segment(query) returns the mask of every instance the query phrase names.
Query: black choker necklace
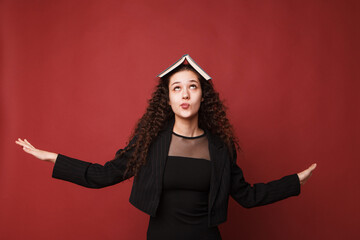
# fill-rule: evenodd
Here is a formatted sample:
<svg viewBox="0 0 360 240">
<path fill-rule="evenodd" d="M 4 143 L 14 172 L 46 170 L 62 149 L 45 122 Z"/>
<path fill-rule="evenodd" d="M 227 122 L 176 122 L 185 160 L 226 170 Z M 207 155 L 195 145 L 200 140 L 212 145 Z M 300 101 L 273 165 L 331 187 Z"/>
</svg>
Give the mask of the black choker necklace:
<svg viewBox="0 0 360 240">
<path fill-rule="evenodd" d="M 205 135 L 205 130 L 203 134 L 198 136 L 192 137 L 185 136 L 178 134 L 173 131 L 172 133 L 176 136 L 181 137 L 187 139 L 194 139 L 202 137 Z"/>
</svg>

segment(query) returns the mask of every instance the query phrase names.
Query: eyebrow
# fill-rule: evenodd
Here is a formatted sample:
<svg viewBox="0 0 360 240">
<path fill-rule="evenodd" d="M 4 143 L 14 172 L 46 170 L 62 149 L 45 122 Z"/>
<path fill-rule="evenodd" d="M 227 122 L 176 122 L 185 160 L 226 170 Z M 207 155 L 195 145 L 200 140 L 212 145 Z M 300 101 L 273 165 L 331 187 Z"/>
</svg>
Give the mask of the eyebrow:
<svg viewBox="0 0 360 240">
<path fill-rule="evenodd" d="M 193 80 L 189 80 L 190 82 L 194 82 L 199 83 L 199 81 L 195 80 L 191 79 Z M 171 86 L 175 84 L 181 83 L 178 81 L 173 83 L 172 82 Z"/>
</svg>

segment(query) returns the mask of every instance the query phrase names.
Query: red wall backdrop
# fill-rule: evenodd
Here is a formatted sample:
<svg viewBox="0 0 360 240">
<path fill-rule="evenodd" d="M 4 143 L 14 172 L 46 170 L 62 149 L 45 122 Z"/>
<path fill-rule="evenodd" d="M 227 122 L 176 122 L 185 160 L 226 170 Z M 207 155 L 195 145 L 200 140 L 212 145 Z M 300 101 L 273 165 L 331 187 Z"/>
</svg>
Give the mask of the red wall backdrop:
<svg viewBox="0 0 360 240">
<path fill-rule="evenodd" d="M 18 137 L 27 139 L 38 148 L 93 162 L 104 163 L 112 158 L 117 150 L 124 146 L 137 120 L 143 113 L 157 80 L 155 76 L 184 54 L 189 53 L 213 78 L 216 87 L 229 108 L 229 115 L 244 150 L 238 161 L 250 183 L 272 180 L 305 169 L 315 161 L 319 165 L 309 182 L 303 186 L 301 196 L 258 208 L 244 209 L 230 198 L 228 221 L 219 226 L 224 239 L 359 239 L 359 148 L 360 143 L 359 134 L 359 1 L 186 1 L 115 1 L 90 1 L 2 0 L 1 5 L 1 70 L 0 213 L 0 239 L 145 239 L 148 216 L 128 203 L 132 180 L 108 188 L 93 190 L 51 178 L 52 164 L 40 161 L 25 153 L 15 142 Z"/>
</svg>

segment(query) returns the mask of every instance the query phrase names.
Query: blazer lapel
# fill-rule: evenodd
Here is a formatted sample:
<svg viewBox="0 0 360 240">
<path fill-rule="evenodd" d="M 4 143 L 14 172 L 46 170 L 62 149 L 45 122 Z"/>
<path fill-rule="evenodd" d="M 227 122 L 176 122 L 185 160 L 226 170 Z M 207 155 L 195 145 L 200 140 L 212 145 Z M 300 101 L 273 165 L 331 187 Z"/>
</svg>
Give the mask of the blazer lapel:
<svg viewBox="0 0 360 240">
<path fill-rule="evenodd" d="M 226 148 L 222 141 L 218 138 L 211 134 L 210 132 L 206 131 L 208 138 L 209 145 L 209 149 L 211 164 L 211 178 L 210 187 L 208 207 L 211 209 L 213 204 L 214 204 L 219 187 L 223 171 L 225 161 L 224 156 L 226 152 Z"/>
<path fill-rule="evenodd" d="M 156 145 L 156 150 L 157 150 L 155 154 L 156 167 L 159 171 L 156 175 L 158 185 L 158 189 L 160 189 L 159 193 L 161 194 L 162 190 L 163 183 L 163 179 L 166 162 L 168 155 L 172 135 L 173 127 L 176 119 L 172 118 L 164 128 L 164 130 L 159 133 L 159 141 Z"/>
</svg>

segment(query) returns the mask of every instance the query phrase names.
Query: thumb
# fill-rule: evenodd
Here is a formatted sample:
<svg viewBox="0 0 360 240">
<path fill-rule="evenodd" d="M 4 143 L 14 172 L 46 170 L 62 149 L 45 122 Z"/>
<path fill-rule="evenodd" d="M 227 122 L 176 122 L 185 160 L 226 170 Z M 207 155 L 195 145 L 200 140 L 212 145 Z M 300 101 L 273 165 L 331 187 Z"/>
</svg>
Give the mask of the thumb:
<svg viewBox="0 0 360 240">
<path fill-rule="evenodd" d="M 307 169 L 310 170 L 311 173 L 316 167 L 318 165 L 315 163 L 313 164 Z"/>
</svg>

